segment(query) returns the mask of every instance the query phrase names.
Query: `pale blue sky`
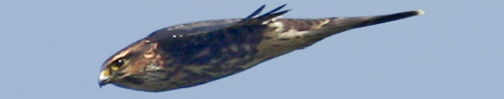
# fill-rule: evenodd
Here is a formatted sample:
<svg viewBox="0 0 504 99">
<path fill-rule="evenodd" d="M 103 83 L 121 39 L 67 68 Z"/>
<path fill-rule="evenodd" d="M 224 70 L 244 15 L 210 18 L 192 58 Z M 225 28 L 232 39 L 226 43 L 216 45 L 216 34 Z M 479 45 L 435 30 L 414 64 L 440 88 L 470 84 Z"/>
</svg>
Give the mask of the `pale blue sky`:
<svg viewBox="0 0 504 99">
<path fill-rule="evenodd" d="M 503 25 L 504 11 L 503 0 L 429 0 L 267 0 L 249 0 L 245 1 L 221 0 L 177 1 L 161 0 L 151 1 L 125 0 L 91 0 L 83 1 L 41 0 L 36 1 L 0 0 L 0 44 L 1 48 L 0 99 L 504 99 L 504 29 Z M 99 88 L 97 81 L 101 64 L 110 56 L 122 48 L 158 29 L 177 24 L 210 19 L 233 18 L 244 18 L 263 4 L 267 4 L 266 11 L 285 3 L 289 3 L 285 8 L 293 10 L 285 15 L 286 18 L 314 18 L 338 16 L 358 16 L 388 14 L 405 11 L 421 9 L 425 11 L 425 15 L 373 26 L 348 31 L 328 38 L 310 47 L 267 61 L 241 73 L 200 86 L 158 93 L 152 93 L 129 90 L 110 85 Z"/>
</svg>

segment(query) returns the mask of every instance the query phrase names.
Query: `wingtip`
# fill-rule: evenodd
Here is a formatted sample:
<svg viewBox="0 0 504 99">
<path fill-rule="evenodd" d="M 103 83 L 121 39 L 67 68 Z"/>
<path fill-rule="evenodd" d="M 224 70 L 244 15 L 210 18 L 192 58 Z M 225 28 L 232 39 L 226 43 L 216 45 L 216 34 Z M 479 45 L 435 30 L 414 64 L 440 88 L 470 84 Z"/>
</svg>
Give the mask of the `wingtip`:
<svg viewBox="0 0 504 99">
<path fill-rule="evenodd" d="M 417 10 L 415 11 L 417 15 L 423 15 L 425 12 L 422 10 Z"/>
</svg>

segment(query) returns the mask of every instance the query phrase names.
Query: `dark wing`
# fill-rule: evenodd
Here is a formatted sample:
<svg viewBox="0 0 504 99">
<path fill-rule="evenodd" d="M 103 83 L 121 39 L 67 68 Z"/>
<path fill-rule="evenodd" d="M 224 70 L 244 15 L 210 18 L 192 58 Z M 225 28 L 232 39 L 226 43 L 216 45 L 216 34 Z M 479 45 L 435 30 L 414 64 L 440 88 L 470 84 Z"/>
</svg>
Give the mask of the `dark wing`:
<svg viewBox="0 0 504 99">
<path fill-rule="evenodd" d="M 214 20 L 195 22 L 184 24 L 169 27 L 158 30 L 152 33 L 145 38 L 146 39 L 154 41 L 164 40 L 168 39 L 173 38 L 174 34 L 177 37 L 183 35 L 181 36 L 194 35 L 203 34 L 212 32 L 234 28 L 239 28 L 245 26 L 254 24 L 258 25 L 263 22 L 271 20 L 271 19 L 279 16 L 289 11 L 289 10 L 278 12 L 276 12 L 287 5 L 285 3 L 284 5 L 280 6 L 269 12 L 258 17 L 254 18 L 256 16 L 264 9 L 265 5 L 262 6 L 251 14 L 245 18 L 241 19 L 232 19 Z"/>
<path fill-rule="evenodd" d="M 182 35 L 191 35 L 203 33 L 207 33 L 207 32 L 216 30 L 224 28 L 234 24 L 240 21 L 240 19 L 226 19 L 224 20 L 211 20 L 182 24 L 165 28 L 156 31 L 147 36 L 145 39 L 155 41 L 174 38 L 173 37 L 173 35 L 179 36 Z"/>
<path fill-rule="evenodd" d="M 178 63 L 185 64 L 193 64 L 197 63 L 202 64 L 206 64 L 209 60 L 218 58 L 224 60 L 231 58 L 242 57 L 246 54 L 250 54 L 255 53 L 255 50 L 239 50 L 238 52 L 221 52 L 221 50 L 228 48 L 232 45 L 247 46 L 253 47 L 261 41 L 263 33 L 268 30 L 267 25 L 272 19 L 288 12 L 290 10 L 278 11 L 285 6 L 285 4 L 279 7 L 278 7 L 271 11 L 259 16 L 257 16 L 263 9 L 266 6 L 262 6 L 247 17 L 242 19 L 231 19 L 223 20 L 205 21 L 186 24 L 171 27 L 160 30 L 153 33 L 144 39 L 157 43 L 159 47 L 158 49 L 166 53 L 166 57 L 176 58 L 176 60 L 179 60 Z M 210 50 L 212 55 L 198 56 L 201 52 Z M 248 51 L 246 52 L 239 52 L 241 51 Z M 251 49 L 255 48 L 247 48 Z"/>
</svg>

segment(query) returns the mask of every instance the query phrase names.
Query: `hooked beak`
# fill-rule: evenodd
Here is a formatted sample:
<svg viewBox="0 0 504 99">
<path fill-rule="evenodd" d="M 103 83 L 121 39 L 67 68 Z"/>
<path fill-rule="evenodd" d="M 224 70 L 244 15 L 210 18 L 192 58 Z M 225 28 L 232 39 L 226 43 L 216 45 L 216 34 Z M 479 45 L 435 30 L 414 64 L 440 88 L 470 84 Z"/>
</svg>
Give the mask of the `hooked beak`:
<svg viewBox="0 0 504 99">
<path fill-rule="evenodd" d="M 100 74 L 99 78 L 99 82 L 98 80 L 100 88 L 105 85 L 109 83 L 110 81 L 110 76 L 107 70 L 103 70 Z"/>
</svg>

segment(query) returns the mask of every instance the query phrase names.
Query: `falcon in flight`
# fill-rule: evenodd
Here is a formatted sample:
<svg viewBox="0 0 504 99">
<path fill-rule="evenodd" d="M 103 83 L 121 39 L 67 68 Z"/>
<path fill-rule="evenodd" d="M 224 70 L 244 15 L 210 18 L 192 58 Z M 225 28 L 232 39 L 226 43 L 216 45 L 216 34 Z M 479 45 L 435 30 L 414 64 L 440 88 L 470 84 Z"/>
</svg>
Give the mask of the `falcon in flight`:
<svg viewBox="0 0 504 99">
<path fill-rule="evenodd" d="M 158 92 L 190 87 L 206 83 L 241 72 L 267 60 L 283 55 L 298 49 L 302 49 L 311 45 L 327 37 L 347 30 L 388 22 L 423 14 L 422 10 L 402 12 L 393 14 L 375 16 L 357 17 L 336 17 L 312 19 L 298 19 L 278 18 L 291 10 L 281 10 L 285 4 L 270 11 L 260 15 L 265 5 L 262 6 L 247 17 L 238 19 L 229 19 L 211 20 L 195 22 L 177 25 L 158 30 L 124 48 L 106 60 L 103 65 L 99 77 L 99 86 L 101 87 L 107 84 L 113 84 L 117 86 L 129 89 L 151 92 Z"/>
</svg>

